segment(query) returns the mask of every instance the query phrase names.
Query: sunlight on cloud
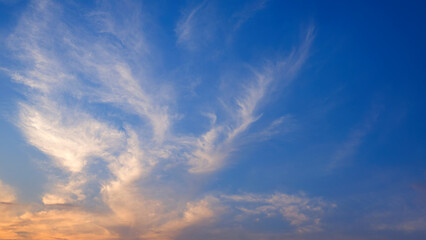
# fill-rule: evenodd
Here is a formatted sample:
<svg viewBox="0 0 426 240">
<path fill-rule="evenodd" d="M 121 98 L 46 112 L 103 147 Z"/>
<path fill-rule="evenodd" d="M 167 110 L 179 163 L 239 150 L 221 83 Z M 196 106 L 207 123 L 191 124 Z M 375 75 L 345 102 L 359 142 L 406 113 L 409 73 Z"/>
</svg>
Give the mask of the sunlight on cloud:
<svg viewBox="0 0 426 240">
<path fill-rule="evenodd" d="M 273 85 L 282 82 L 288 83 L 297 73 L 308 56 L 309 48 L 313 38 L 313 29 L 309 29 L 299 48 L 276 63 L 258 67 L 249 67 L 252 78 L 242 81 L 241 88 L 233 101 L 223 104 L 231 110 L 224 121 L 217 122 L 217 113 L 204 114 L 211 119 L 211 126 L 198 136 L 176 136 L 171 130 L 175 120 L 171 102 L 177 100 L 156 92 L 162 87 L 146 70 L 149 66 L 149 46 L 141 29 L 128 26 L 129 21 L 111 6 L 85 14 L 83 21 L 97 30 L 72 25 L 68 15 L 58 3 L 48 1 L 32 2 L 10 39 L 9 45 L 25 67 L 9 71 L 13 80 L 25 86 L 22 91 L 26 98 L 20 102 L 17 124 L 29 143 L 51 159 L 51 168 L 60 170 L 60 174 L 49 176 L 48 190 L 40 194 L 42 205 L 0 205 L 8 211 L 1 221 L 0 230 L 2 238 L 33 239 L 63 238 L 84 239 L 135 239 L 175 239 L 185 228 L 202 224 L 206 225 L 220 220 L 226 209 L 233 207 L 235 215 L 267 215 L 280 214 L 301 232 L 319 229 L 320 214 L 330 205 L 320 200 L 280 193 L 269 195 L 225 195 L 200 192 L 187 196 L 183 193 L 168 191 L 168 183 L 185 185 L 174 179 L 160 182 L 163 171 L 175 172 L 189 179 L 208 173 L 219 171 L 244 142 L 241 136 L 260 134 L 267 137 L 272 136 L 280 124 L 285 124 L 284 117 L 277 119 L 268 127 L 258 133 L 248 133 L 249 128 L 262 117 L 261 106 L 265 103 Z M 176 30 L 180 42 L 190 37 L 193 19 L 206 2 L 203 2 L 189 13 L 178 25 Z M 12 189 L 0 182 L 0 201 L 7 203 L 16 201 Z M 141 22 L 138 11 L 128 18 Z M 93 172 L 90 168 L 100 168 L 104 173 Z M 252 202 L 254 207 L 246 206 Z"/>
<path fill-rule="evenodd" d="M 96 218 L 103 216 L 98 215 L 94 215 L 84 211 L 70 207 L 63 207 L 65 208 L 38 210 L 34 209 L 30 209 L 22 214 L 10 215 L 0 221 L 0 238 L 5 239 L 81 239 L 109 239 L 118 237 L 96 223 Z M 16 206 L 14 207 L 22 209 L 22 206 Z"/>
<path fill-rule="evenodd" d="M 93 156 L 108 156 L 108 152 L 115 149 L 122 138 L 122 133 L 103 124 L 93 119 L 89 116 L 83 113 L 75 112 L 73 115 L 72 110 L 64 109 L 63 115 L 59 114 L 62 112 L 55 106 L 45 106 L 40 106 L 41 111 L 27 105 L 21 104 L 21 127 L 24 131 L 30 143 L 57 160 L 59 165 L 68 171 L 75 173 L 80 172 L 85 165 L 88 157 Z M 55 104 L 47 103 L 53 105 Z"/>
<path fill-rule="evenodd" d="M 173 218 L 168 219 L 168 221 L 161 225 L 157 227 L 151 228 L 148 232 L 141 235 L 140 237 L 143 239 L 174 239 L 176 235 L 178 235 L 181 230 L 187 227 L 192 225 L 201 224 L 205 223 L 209 221 L 213 221 L 217 214 L 217 213 L 221 211 L 220 207 L 216 206 L 218 199 L 214 197 L 210 196 L 196 202 L 188 202 L 184 211 L 180 215 L 182 216 L 173 216 Z"/>
</svg>

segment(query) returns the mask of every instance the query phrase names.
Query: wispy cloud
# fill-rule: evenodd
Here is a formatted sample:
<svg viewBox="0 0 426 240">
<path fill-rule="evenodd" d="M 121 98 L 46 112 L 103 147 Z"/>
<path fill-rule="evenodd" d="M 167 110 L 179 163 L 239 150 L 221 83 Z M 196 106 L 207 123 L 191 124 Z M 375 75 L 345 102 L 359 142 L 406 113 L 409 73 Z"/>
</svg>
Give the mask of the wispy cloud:
<svg viewBox="0 0 426 240">
<path fill-rule="evenodd" d="M 223 40 L 229 40 L 241 26 L 245 24 L 249 19 L 255 16 L 257 12 L 267 7 L 268 0 L 258 0 L 250 1 L 239 7 L 239 9 L 234 12 L 231 17 L 223 15 L 224 11 L 216 9 L 215 2 L 205 0 L 196 5 L 191 4 L 184 9 L 176 25 L 175 30 L 177 40 L 177 44 L 191 50 L 198 50 L 200 46 L 207 47 L 209 43 L 214 42 L 224 44 Z M 217 37 L 225 35 L 227 37 Z"/>
<path fill-rule="evenodd" d="M 250 216 L 262 216 L 270 217 L 279 214 L 293 226 L 297 232 L 304 232 L 317 231 L 321 230 L 320 223 L 321 216 L 325 210 L 335 207 L 337 205 L 324 202 L 320 199 L 311 199 L 301 195 L 290 195 L 282 193 L 276 193 L 271 195 L 257 195 L 253 194 L 235 195 L 227 195 L 221 196 L 227 200 L 242 204 L 236 208 L 241 212 L 238 218 Z"/>
<path fill-rule="evenodd" d="M 213 124 L 208 131 L 195 141 L 195 148 L 192 153 L 187 155 L 191 167 L 190 171 L 194 173 L 201 173 L 214 171 L 222 167 L 226 158 L 234 151 L 238 144 L 238 138 L 249 129 L 249 127 L 261 117 L 259 106 L 265 99 L 270 89 L 271 85 L 277 82 L 289 83 L 297 73 L 308 56 L 309 48 L 314 36 L 313 33 L 313 28 L 309 28 L 306 36 L 299 49 L 290 54 L 288 58 L 271 65 L 265 66 L 260 72 L 252 68 L 253 78 L 245 83 L 239 96 L 234 99 L 235 103 L 224 103 L 230 110 L 229 121 L 222 124 Z M 277 120 L 276 125 L 281 120 Z"/>
<path fill-rule="evenodd" d="M 362 143 L 364 138 L 371 130 L 378 118 L 381 111 L 381 106 L 375 104 L 372 109 L 367 116 L 361 125 L 351 131 L 346 141 L 341 144 L 337 150 L 336 150 L 328 167 L 328 170 L 331 170 L 339 166 L 345 160 L 349 158 L 356 153 L 357 150 Z"/>
<path fill-rule="evenodd" d="M 309 48 L 314 37 L 313 29 L 309 29 L 300 46 L 289 55 L 275 62 L 259 67 L 249 67 L 252 79 L 243 80 L 238 94 L 229 102 L 223 102 L 225 107 L 230 110 L 228 116 L 220 116 L 225 121 L 217 121 L 217 113 L 206 114 L 211 120 L 211 126 L 200 136 L 176 136 L 171 129 L 175 120 L 172 107 L 178 99 L 170 99 L 169 93 L 162 94 L 157 79 L 149 74 L 149 58 L 153 56 L 143 31 L 137 26 L 133 28 L 129 21 L 141 22 L 140 12 L 131 10 L 134 6 L 128 6 L 132 15 L 127 18 L 116 12 L 114 7 L 102 6 L 95 10 L 81 15 L 83 24 L 79 26 L 72 25 L 74 19 L 57 2 L 41 1 L 31 3 L 9 40 L 9 46 L 22 63 L 22 67 L 8 70 L 13 80 L 22 85 L 25 98 L 19 104 L 19 113 L 15 122 L 30 144 L 38 149 L 51 159 L 51 167 L 61 171 L 58 175 L 50 176 L 46 191 L 40 194 L 42 205 L 14 206 L 0 227 L 0 231 L 8 238 L 55 238 L 98 239 L 122 238 L 173 239 L 184 229 L 190 226 L 211 222 L 219 218 L 228 201 L 233 201 L 236 206 L 240 201 L 230 196 L 225 197 L 201 192 L 189 196 L 168 190 L 167 182 L 159 180 L 164 171 L 175 171 L 191 179 L 196 174 L 210 173 L 219 170 L 225 165 L 231 153 L 236 152 L 242 143 L 241 138 L 262 116 L 261 107 L 275 83 L 290 82 L 299 71 L 309 54 Z M 250 211 L 268 214 L 279 212 L 294 225 L 309 221 L 303 217 L 310 200 L 283 194 L 277 194 L 272 196 L 257 196 L 259 206 Z M 191 35 L 191 24 L 207 3 L 203 2 L 188 13 L 178 25 L 176 32 L 183 41 Z M 11 202 L 16 199 L 8 188 L 0 184 L 0 192 L 4 202 Z M 278 125 L 285 123 L 285 118 L 279 118 L 263 131 L 265 135 L 271 136 Z M 91 171 L 93 167 L 101 169 L 101 173 Z M 170 179 L 175 185 L 176 179 Z"/>
<path fill-rule="evenodd" d="M 195 25 L 198 21 L 197 20 L 197 15 L 201 8 L 205 7 L 208 1 L 204 1 L 202 2 L 192 9 L 188 9 L 187 13 L 182 16 L 178 22 L 175 30 L 177 35 L 177 42 L 179 43 L 183 43 L 190 40 L 194 32 Z"/>
<path fill-rule="evenodd" d="M 425 232 L 426 230 L 426 219 L 423 217 L 417 216 L 419 217 L 413 217 L 410 219 L 400 219 L 400 220 L 389 223 L 390 222 L 384 223 L 378 223 L 372 224 L 373 229 L 378 230 L 384 231 L 387 230 L 393 231 L 412 232 Z"/>
<path fill-rule="evenodd" d="M 259 11 L 265 8 L 269 0 L 256 0 L 246 4 L 241 10 L 235 13 L 234 12 L 233 18 L 237 19 L 236 20 L 234 27 L 234 31 L 238 29 L 248 20 L 252 17 Z"/>
<path fill-rule="evenodd" d="M 292 115 L 286 115 L 276 119 L 269 124 L 269 126 L 264 129 L 257 134 L 253 135 L 254 139 L 258 141 L 264 141 L 269 139 L 276 135 L 291 132 L 297 129 L 297 125 L 296 121 Z"/>
<path fill-rule="evenodd" d="M 426 212 L 425 206 L 425 202 L 419 202 L 413 199 L 408 199 L 408 201 L 402 201 L 401 198 L 407 199 L 407 197 L 403 195 L 399 196 L 394 196 L 390 197 L 392 204 L 389 204 L 384 202 L 382 203 L 383 207 L 379 209 L 373 211 L 365 217 L 365 221 L 372 229 L 384 232 L 388 231 L 391 232 L 418 233 L 422 233 L 426 232 L 426 220 L 425 216 Z"/>
</svg>

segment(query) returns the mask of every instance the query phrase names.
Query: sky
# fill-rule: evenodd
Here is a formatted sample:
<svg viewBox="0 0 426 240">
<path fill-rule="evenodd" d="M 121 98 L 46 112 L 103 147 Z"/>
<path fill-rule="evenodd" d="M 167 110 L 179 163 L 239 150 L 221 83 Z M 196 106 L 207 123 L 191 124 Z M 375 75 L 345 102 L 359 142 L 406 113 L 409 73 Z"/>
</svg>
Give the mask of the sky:
<svg viewBox="0 0 426 240">
<path fill-rule="evenodd" d="M 359 240 L 426 239 L 426 14 L 426 3 L 419 1 L 280 1 L 276 0 L 196 1 L 48 1 L 0 0 L 0 239 L 45 239 L 238 240 Z"/>
</svg>

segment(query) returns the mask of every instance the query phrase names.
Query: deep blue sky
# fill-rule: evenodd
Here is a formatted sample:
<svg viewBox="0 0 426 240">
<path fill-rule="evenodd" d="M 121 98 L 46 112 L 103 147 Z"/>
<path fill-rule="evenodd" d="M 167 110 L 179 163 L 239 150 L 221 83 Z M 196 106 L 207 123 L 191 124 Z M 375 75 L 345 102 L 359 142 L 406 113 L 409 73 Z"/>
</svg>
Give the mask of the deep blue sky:
<svg viewBox="0 0 426 240">
<path fill-rule="evenodd" d="M 65 1 L 7 1 L 0 1 L 0 210 L 7 213 L 0 217 L 0 239 L 36 239 L 54 237 L 94 239 L 87 231 L 102 239 L 423 239 L 426 234 L 426 14 L 426 4 L 421 1 L 280 1 L 269 0 L 233 1 Z M 47 218 L 54 222 L 48 224 L 61 232 L 44 227 Z M 62 216 L 67 222 L 63 226 L 56 216 Z M 82 229 L 79 222 L 87 222 L 87 228 Z M 77 207 L 77 213 L 65 206 Z"/>
</svg>

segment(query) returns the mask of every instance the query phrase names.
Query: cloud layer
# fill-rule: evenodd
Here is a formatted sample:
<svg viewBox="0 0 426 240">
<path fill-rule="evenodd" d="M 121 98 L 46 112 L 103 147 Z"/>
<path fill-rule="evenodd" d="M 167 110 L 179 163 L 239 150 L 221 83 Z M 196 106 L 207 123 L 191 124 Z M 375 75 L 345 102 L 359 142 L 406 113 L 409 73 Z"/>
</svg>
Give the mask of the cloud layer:
<svg viewBox="0 0 426 240">
<path fill-rule="evenodd" d="M 150 60 L 154 55 L 141 25 L 132 23 L 144 23 L 137 4 L 127 3 L 119 7 L 102 4 L 95 9 L 80 14 L 69 12 L 57 2 L 39 1 L 30 4 L 9 40 L 9 47 L 23 66 L 8 70 L 12 79 L 21 85 L 25 98 L 19 104 L 19 112 L 16 122 L 29 143 L 49 157 L 51 168 L 60 170 L 60 174 L 50 176 L 46 191 L 41 194 L 40 203 L 19 205 L 12 188 L 0 182 L 0 206 L 5 213 L 0 220 L 0 238 L 39 239 L 59 238 L 82 239 L 173 239 L 190 226 L 211 227 L 223 217 L 230 214 L 238 221 L 253 217 L 260 219 L 278 214 L 293 232 L 321 231 L 320 222 L 321 216 L 332 204 L 322 200 L 305 196 L 277 193 L 271 195 L 210 193 L 200 189 L 191 194 L 181 193 L 172 188 L 183 178 L 193 182 L 201 175 L 207 175 L 219 171 L 229 163 L 232 154 L 238 152 L 240 146 L 247 143 L 246 136 L 271 137 L 280 124 L 286 124 L 283 116 L 257 132 L 249 130 L 262 116 L 262 108 L 267 102 L 273 86 L 289 83 L 300 70 L 308 55 L 314 36 L 313 28 L 308 29 L 299 46 L 287 56 L 260 66 L 247 67 L 249 78 L 242 79 L 234 97 L 223 105 L 228 111 L 222 109 L 199 116 L 211 118 L 210 125 L 200 136 L 175 134 L 172 127 L 178 119 L 175 107 L 179 99 L 172 96 L 150 70 Z M 193 25 L 196 17 L 209 3 L 203 2 L 182 17 L 176 28 L 178 46 L 196 33 Z M 237 28 L 256 11 L 264 7 L 265 1 L 242 10 L 238 17 Z M 162 177 L 174 174 L 181 176 L 177 179 Z M 184 180 L 177 189 L 186 188 Z"/>
</svg>

